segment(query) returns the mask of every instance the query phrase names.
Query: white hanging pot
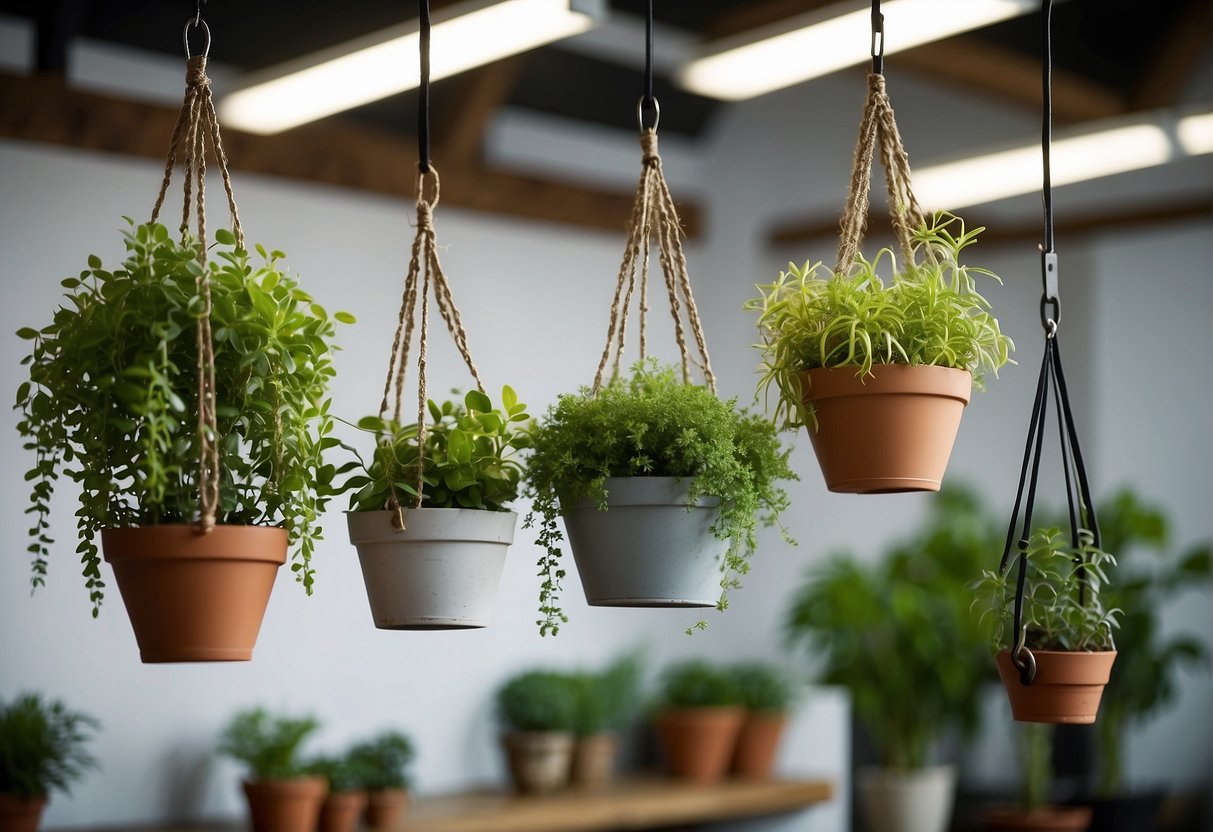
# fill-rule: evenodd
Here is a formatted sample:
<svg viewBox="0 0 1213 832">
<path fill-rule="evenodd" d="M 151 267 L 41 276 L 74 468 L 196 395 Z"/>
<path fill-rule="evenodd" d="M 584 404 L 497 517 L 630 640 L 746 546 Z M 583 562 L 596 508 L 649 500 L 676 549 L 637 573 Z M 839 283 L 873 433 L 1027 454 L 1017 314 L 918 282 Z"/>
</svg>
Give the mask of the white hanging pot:
<svg viewBox="0 0 1213 832">
<path fill-rule="evenodd" d="M 706 497 L 691 506 L 688 499 L 690 480 L 671 477 L 632 477 L 606 479 L 608 511 L 601 511 L 593 499 L 582 500 L 564 513 L 565 528 L 589 606 L 655 607 L 714 607 L 721 594 L 721 563 L 730 542 L 717 539 L 710 529 L 717 520 L 719 499 Z"/>
<path fill-rule="evenodd" d="M 413 630 L 479 628 L 489 623 L 508 548 L 513 541 L 517 515 L 513 512 L 444 508 L 403 509 L 405 530 L 393 527 L 391 511 L 349 512 L 347 518 L 351 543 L 357 548 L 375 626 L 380 629 Z"/>
<path fill-rule="evenodd" d="M 860 771 L 858 784 L 866 828 L 870 832 L 946 832 L 951 818 L 956 780 L 955 766 L 937 766 L 918 769 L 904 770 L 881 768 L 865 768 Z"/>
</svg>

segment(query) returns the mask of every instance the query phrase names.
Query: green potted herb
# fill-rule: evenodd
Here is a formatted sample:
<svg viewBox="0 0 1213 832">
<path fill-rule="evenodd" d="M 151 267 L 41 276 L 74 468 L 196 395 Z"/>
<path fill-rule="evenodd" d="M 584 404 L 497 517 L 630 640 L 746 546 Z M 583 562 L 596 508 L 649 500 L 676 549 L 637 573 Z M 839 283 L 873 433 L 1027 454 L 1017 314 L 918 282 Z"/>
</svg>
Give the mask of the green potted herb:
<svg viewBox="0 0 1213 832">
<path fill-rule="evenodd" d="M 741 703 L 746 711 L 746 718 L 742 725 L 733 757 L 732 772 L 746 779 L 766 779 L 770 777 L 788 718 L 788 712 L 794 693 L 791 679 L 781 667 L 773 663 L 747 662 L 734 666 L 730 669 L 741 692 Z"/>
<path fill-rule="evenodd" d="M 327 388 L 332 375 L 334 320 L 352 321 L 344 312 L 330 317 L 282 266 L 283 253 L 256 247 L 260 263 L 236 246 L 232 233 L 220 230 L 209 260 L 200 265 L 194 239 L 175 240 L 161 224 L 144 224 L 125 232 L 127 260 L 111 272 L 93 255 L 79 277 L 63 280 L 68 296 L 47 326 L 17 331 L 33 345 L 25 360 L 30 378 L 18 388 L 19 431 L 37 458 L 31 471 L 33 586 L 45 583 L 50 549 L 49 517 L 55 481 L 64 473 L 79 486 L 78 547 L 94 616 L 99 613 L 105 588 L 96 538 L 113 568 L 145 662 L 249 660 L 277 571 L 291 547 L 292 570 L 309 595 L 314 581 L 311 559 L 334 472 L 321 453 L 333 444 Z M 206 307 L 197 286 L 202 274 L 209 275 L 213 340 L 215 436 L 199 428 L 199 326 Z M 213 442 L 217 457 L 205 464 L 217 482 L 216 526 L 205 534 L 197 527 L 202 436 Z"/>
<path fill-rule="evenodd" d="M 639 654 L 627 654 L 599 672 L 581 672 L 572 677 L 576 699 L 576 717 L 574 725 L 576 740 L 570 778 L 576 786 L 599 787 L 613 780 L 620 733 L 634 716 L 638 707 L 642 665 Z"/>
<path fill-rule="evenodd" d="M 748 570 L 759 520 L 773 524 L 788 501 L 778 481 L 796 478 L 771 424 L 738 408 L 735 400 L 721 401 L 704 387 L 680 381 L 673 368 L 660 368 L 655 360 L 637 364 L 628 378 L 615 377 L 595 395 L 588 389 L 559 397 L 535 432 L 533 453 L 528 465 L 528 495 L 534 503 L 524 525 L 537 527 L 537 541 L 546 553 L 541 562 L 540 633 L 556 633 L 567 618 L 560 607 L 559 595 L 565 572 L 557 519 L 562 517 L 588 603 L 597 606 L 714 606 L 725 609 L 728 592 Z"/>
<path fill-rule="evenodd" d="M 655 723 L 658 739 L 670 772 L 674 777 L 708 783 L 721 781 L 728 772 L 739 733 L 746 716 L 741 689 L 732 673 L 702 660 L 689 660 L 667 667 L 661 678 Z"/>
<path fill-rule="evenodd" d="M 898 264 L 892 249 L 883 249 L 870 261 L 859 254 L 835 274 L 822 264 L 789 265 L 776 282 L 758 287 L 760 295 L 744 304 L 747 310 L 757 312 L 765 367 L 759 389 L 779 394 L 774 418 L 781 427 L 806 426 L 828 487 L 832 491 L 874 493 L 939 489 L 963 411 L 975 382 L 980 387 L 983 372 L 995 372 L 1008 360 L 1013 344 L 1001 331 L 986 299 L 977 290 L 975 276 L 997 277 L 990 271 L 961 264 L 960 256 L 984 228 L 966 230 L 962 219 L 941 213 L 913 234 L 912 261 Z"/>
<path fill-rule="evenodd" d="M 403 425 L 386 417 L 365 417 L 357 426 L 375 436 L 375 448 L 369 463 L 361 458 L 341 470 L 358 469 L 340 488 L 351 495 L 348 523 L 351 542 L 357 547 L 375 625 L 382 629 L 444 629 L 482 627 L 488 625 L 509 544 L 513 541 L 517 515 L 505 506 L 518 496 L 523 469 L 517 453 L 530 445 L 531 420 L 512 388 L 502 389 L 502 407 L 496 409 L 486 393 L 470 390 L 461 402 L 427 403 L 433 423 L 425 427 L 421 507 L 416 507 L 418 476 L 418 424 Z"/>
<path fill-rule="evenodd" d="M 1020 803 L 1015 807 L 998 807 L 985 811 L 984 828 L 989 832 L 1085 832 L 1091 822 L 1092 810 L 1085 806 L 1059 806 L 1049 803 L 1053 776 L 1052 759 L 1054 725 L 1025 723 L 1021 726 L 1020 735 L 1021 776 Z"/>
<path fill-rule="evenodd" d="M 570 675 L 537 669 L 515 676 L 499 689 L 496 696 L 499 714 L 506 728 L 502 741 L 511 775 L 518 790 L 524 793 L 550 793 L 564 788 L 569 780 L 575 739 L 573 732 L 578 716 L 578 702 L 575 684 Z"/>
<path fill-rule="evenodd" d="M 97 762 L 86 749 L 100 725 L 93 717 L 69 709 L 62 701 L 49 701 L 35 693 L 24 693 L 6 703 L 0 701 L 0 827 L 8 832 L 35 832 L 38 828 L 43 810 L 52 791 L 68 793 L 73 783 L 83 778 L 88 771 L 97 767 Z"/>
<path fill-rule="evenodd" d="M 368 804 L 367 790 L 363 787 L 365 778 L 360 761 L 346 755 L 342 756 L 325 756 L 314 759 L 307 767 L 309 772 L 325 779 L 329 789 L 319 812 L 317 832 L 355 832 Z"/>
<path fill-rule="evenodd" d="M 1023 609 L 1023 633 L 1013 633 L 1013 610 L 1016 592 L 1014 570 L 982 570 L 982 577 L 973 583 L 983 613 L 992 616 L 994 627 L 991 642 L 999 672 L 1010 699 L 1013 717 L 1019 721 L 1082 724 L 1093 723 L 1117 653 L 1113 636 L 1121 610 L 1104 607 L 1100 592 L 1107 583 L 1106 567 L 1116 565 L 1113 556 L 1096 547 L 1091 533 L 1081 528 L 1077 547 L 1056 528 L 1034 530 L 1028 541 Z M 1011 659 L 1011 650 L 1025 650 L 1025 660 L 1034 665 L 1034 678 L 1025 683 Z"/>
<path fill-rule="evenodd" d="M 386 731 L 372 739 L 355 745 L 349 753 L 349 759 L 360 780 L 360 786 L 369 794 L 365 818 L 368 826 L 374 830 L 394 830 L 407 805 L 412 779 L 408 771 L 416 756 L 412 740 L 400 731 Z"/>
<path fill-rule="evenodd" d="M 218 746 L 220 752 L 246 765 L 248 773 L 242 787 L 248 802 L 253 832 L 314 832 L 328 788 L 326 778 L 312 774 L 300 755 L 301 746 L 318 729 L 319 723 L 310 716 L 297 718 L 273 716 L 260 707 L 237 713 L 223 731 Z"/>
</svg>

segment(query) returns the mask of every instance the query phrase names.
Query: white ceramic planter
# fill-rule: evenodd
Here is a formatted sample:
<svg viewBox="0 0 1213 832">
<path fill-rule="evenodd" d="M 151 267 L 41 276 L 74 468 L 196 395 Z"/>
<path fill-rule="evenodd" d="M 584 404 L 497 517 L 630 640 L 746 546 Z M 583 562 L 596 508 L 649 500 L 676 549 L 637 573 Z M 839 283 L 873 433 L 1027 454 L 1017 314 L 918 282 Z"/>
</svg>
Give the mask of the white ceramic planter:
<svg viewBox="0 0 1213 832">
<path fill-rule="evenodd" d="M 948 827 L 952 812 L 956 778 L 955 766 L 938 766 L 906 771 L 880 768 L 867 768 L 859 771 L 858 786 L 866 828 L 871 832 L 944 832 Z"/>
<path fill-rule="evenodd" d="M 718 515 L 716 498 L 704 498 L 688 509 L 688 481 L 670 477 L 608 478 L 608 511 L 600 511 L 593 500 L 583 500 L 564 513 L 565 528 L 589 606 L 654 607 L 714 607 L 721 593 L 720 565 L 729 543 L 717 539 L 710 530 Z"/>
<path fill-rule="evenodd" d="M 405 531 L 393 528 L 391 511 L 351 512 L 347 514 L 350 539 L 358 551 L 375 627 L 382 629 L 413 630 L 474 628 L 488 626 L 497 592 L 508 546 L 512 543 L 517 515 L 512 512 L 438 508 L 404 509 Z"/>
</svg>

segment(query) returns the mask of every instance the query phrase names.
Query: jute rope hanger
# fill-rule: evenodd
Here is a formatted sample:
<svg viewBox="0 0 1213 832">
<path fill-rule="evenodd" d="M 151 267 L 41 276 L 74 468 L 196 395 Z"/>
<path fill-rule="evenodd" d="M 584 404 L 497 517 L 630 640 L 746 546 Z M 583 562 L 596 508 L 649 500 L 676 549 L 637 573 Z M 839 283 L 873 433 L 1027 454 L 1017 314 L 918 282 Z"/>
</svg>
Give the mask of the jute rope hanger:
<svg viewBox="0 0 1213 832">
<path fill-rule="evenodd" d="M 187 63 L 185 98 L 171 137 L 163 177 L 150 219 L 154 223 L 158 220 L 177 161 L 181 156 L 184 173 L 182 216 L 179 231 L 184 236 L 188 231 L 191 206 L 193 202 L 197 234 L 197 261 L 203 265 L 196 279 L 196 288 L 204 303 L 196 328 L 198 402 L 199 410 L 197 427 L 200 451 L 198 475 L 199 499 L 199 529 L 207 534 L 215 527 L 220 501 L 220 467 L 215 392 L 216 388 L 214 347 L 211 323 L 212 306 L 209 273 L 207 267 L 205 182 L 207 146 L 213 148 L 225 191 L 237 249 L 244 250 L 245 240 L 234 195 L 227 159 L 223 146 L 206 66 L 210 45 L 210 30 L 197 13 L 186 25 L 183 33 Z M 203 54 L 190 56 L 188 37 L 191 28 L 204 28 L 206 42 Z"/>
</svg>

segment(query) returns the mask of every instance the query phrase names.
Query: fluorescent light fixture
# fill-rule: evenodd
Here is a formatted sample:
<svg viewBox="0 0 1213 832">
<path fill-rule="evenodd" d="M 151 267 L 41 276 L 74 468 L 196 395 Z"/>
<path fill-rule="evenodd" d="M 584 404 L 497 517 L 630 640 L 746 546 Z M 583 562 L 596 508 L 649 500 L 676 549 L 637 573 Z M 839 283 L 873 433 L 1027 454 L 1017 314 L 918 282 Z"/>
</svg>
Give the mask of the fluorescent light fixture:
<svg viewBox="0 0 1213 832">
<path fill-rule="evenodd" d="M 220 116 L 231 127 L 259 134 L 276 133 L 419 86 L 419 21 L 412 21 L 257 74 L 242 87 L 221 100 Z M 431 80 L 438 80 L 588 30 L 605 15 L 605 0 L 471 0 L 434 15 L 431 31 Z"/>
<path fill-rule="evenodd" d="M 738 100 L 754 97 L 870 60 L 871 16 L 869 3 L 845 2 L 763 29 L 718 42 L 710 47 L 710 51 L 687 64 L 679 76 L 685 88 L 702 95 L 728 100 Z M 886 55 L 1036 11 L 1040 0 L 890 0 L 883 4 Z"/>
<path fill-rule="evenodd" d="M 1155 113 L 1145 116 L 1101 122 L 1099 126 L 1054 139 L 1051 148 L 1051 172 L 1053 186 L 1060 186 L 1165 164 L 1183 156 L 1213 153 L 1213 113 L 1194 114 L 1176 120 L 1168 114 Z M 1040 190 L 1042 177 L 1042 157 L 1039 141 L 1032 141 L 1016 147 L 939 165 L 917 168 L 913 174 L 914 192 L 926 208 L 953 210 Z"/>
</svg>

